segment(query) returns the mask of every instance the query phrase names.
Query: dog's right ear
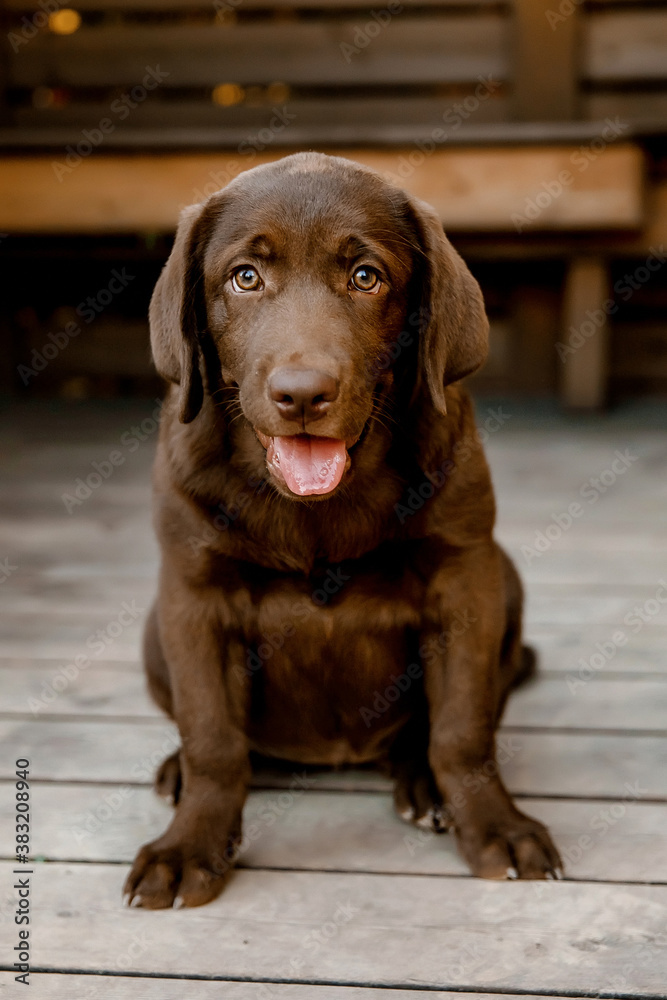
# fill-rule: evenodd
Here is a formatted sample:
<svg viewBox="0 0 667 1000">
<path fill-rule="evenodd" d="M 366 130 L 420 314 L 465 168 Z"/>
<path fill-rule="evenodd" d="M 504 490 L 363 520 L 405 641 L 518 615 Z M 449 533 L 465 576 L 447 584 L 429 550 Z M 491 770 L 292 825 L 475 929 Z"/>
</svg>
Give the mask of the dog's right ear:
<svg viewBox="0 0 667 1000">
<path fill-rule="evenodd" d="M 179 407 L 179 418 L 184 424 L 192 421 L 200 411 L 204 395 L 203 362 L 200 336 L 207 324 L 201 261 L 205 234 L 199 232 L 203 206 L 198 204 L 187 207 L 181 214 L 172 251 L 162 271 L 152 295 L 149 312 L 152 353 L 157 370 L 167 380 L 180 386 Z"/>
</svg>

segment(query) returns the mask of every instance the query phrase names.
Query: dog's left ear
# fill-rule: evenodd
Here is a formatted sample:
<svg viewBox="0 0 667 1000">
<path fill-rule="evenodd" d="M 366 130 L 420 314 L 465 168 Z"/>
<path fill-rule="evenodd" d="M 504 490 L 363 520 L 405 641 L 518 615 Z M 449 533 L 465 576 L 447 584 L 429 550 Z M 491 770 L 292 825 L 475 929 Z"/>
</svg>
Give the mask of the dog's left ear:
<svg viewBox="0 0 667 1000">
<path fill-rule="evenodd" d="M 446 414 L 445 386 L 462 378 L 476 370 L 483 364 L 487 356 L 489 326 L 479 285 L 446 237 L 439 217 L 429 205 L 417 199 L 410 199 L 409 204 L 413 223 L 417 230 L 423 258 L 419 266 L 422 276 L 422 293 L 420 309 L 420 330 L 419 361 L 420 377 L 437 412 Z"/>
<path fill-rule="evenodd" d="M 201 334 L 207 327 L 201 260 L 203 238 L 202 227 L 202 205 L 191 205 L 181 213 L 173 249 L 153 292 L 149 312 L 152 351 L 157 371 L 167 380 L 179 385 L 179 420 L 184 423 L 190 423 L 200 411 L 204 399 L 203 366 Z"/>
</svg>

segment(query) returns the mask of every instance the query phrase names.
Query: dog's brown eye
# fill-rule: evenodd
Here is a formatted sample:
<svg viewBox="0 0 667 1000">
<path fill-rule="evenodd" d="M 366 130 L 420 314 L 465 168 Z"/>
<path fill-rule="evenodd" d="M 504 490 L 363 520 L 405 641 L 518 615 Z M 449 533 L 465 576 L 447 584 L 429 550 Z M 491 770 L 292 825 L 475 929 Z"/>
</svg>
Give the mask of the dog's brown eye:
<svg viewBox="0 0 667 1000">
<path fill-rule="evenodd" d="M 244 266 L 235 272 L 232 279 L 232 285 L 236 291 L 252 291 L 261 288 L 261 279 L 258 273 L 254 267 Z"/>
<path fill-rule="evenodd" d="M 356 269 L 352 277 L 352 284 L 358 290 L 366 292 L 374 292 L 379 290 L 380 284 L 380 279 L 378 273 L 372 268 L 363 266 Z"/>
</svg>

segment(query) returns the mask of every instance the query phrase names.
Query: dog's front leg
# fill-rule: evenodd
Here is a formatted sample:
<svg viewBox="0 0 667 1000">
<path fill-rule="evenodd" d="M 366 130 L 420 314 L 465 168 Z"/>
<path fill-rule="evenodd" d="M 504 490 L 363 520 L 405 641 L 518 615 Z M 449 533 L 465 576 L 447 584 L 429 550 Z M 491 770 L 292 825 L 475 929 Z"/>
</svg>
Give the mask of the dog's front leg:
<svg viewBox="0 0 667 1000">
<path fill-rule="evenodd" d="M 491 544 L 478 546 L 459 555 L 452 564 L 436 573 L 429 589 L 427 620 L 421 643 L 430 720 L 429 762 L 455 831 L 461 851 L 475 875 L 490 878 L 548 878 L 560 875 L 561 860 L 544 826 L 517 810 L 499 775 L 495 757 L 495 734 L 498 701 L 503 687 L 500 659 L 506 620 L 504 585 L 498 550 Z"/>
<path fill-rule="evenodd" d="M 176 906 L 198 906 L 211 900 L 220 893 L 241 837 L 241 816 L 250 777 L 250 769 L 244 723 L 246 681 L 242 669 L 232 669 L 221 623 L 224 613 L 218 595 L 186 592 L 183 586 L 166 580 L 163 573 L 163 587 L 158 604 L 160 638 L 171 684 L 172 710 L 182 741 L 180 760 L 182 788 L 172 823 L 163 835 L 140 850 L 124 887 L 131 904 L 155 909 Z"/>
</svg>

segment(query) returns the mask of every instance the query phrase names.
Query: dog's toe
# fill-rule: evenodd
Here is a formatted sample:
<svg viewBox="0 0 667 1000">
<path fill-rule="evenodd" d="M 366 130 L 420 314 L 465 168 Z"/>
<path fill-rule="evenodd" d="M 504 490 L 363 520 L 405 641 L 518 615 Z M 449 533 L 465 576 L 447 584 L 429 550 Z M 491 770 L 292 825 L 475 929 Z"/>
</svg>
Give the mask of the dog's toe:
<svg viewBox="0 0 667 1000">
<path fill-rule="evenodd" d="M 168 800 L 171 804 L 176 805 L 179 801 L 182 783 L 180 759 L 180 752 L 178 751 L 164 760 L 157 770 L 154 782 L 154 789 L 158 795 Z"/>
</svg>

